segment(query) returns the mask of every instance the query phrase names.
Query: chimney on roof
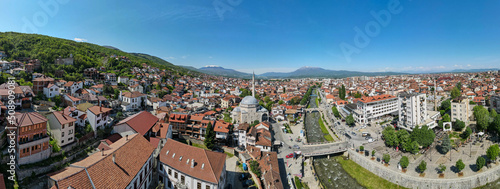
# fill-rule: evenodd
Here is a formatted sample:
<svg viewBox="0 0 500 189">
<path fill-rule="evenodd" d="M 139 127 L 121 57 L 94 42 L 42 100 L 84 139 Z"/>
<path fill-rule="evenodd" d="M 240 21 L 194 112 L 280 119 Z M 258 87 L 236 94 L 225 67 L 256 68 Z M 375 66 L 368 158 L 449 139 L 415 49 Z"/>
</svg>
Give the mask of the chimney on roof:
<svg viewBox="0 0 500 189">
<path fill-rule="evenodd" d="M 104 155 L 104 148 L 101 149 L 102 155 L 103 157 Z"/>
<path fill-rule="evenodd" d="M 128 135 L 126 135 L 126 139 L 128 142 Z"/>
<path fill-rule="evenodd" d="M 114 152 L 112 158 L 113 163 L 115 163 L 116 165 L 115 158 L 116 154 Z"/>
<path fill-rule="evenodd" d="M 195 164 L 195 160 L 193 159 L 191 159 L 191 168 L 194 168 Z"/>
</svg>

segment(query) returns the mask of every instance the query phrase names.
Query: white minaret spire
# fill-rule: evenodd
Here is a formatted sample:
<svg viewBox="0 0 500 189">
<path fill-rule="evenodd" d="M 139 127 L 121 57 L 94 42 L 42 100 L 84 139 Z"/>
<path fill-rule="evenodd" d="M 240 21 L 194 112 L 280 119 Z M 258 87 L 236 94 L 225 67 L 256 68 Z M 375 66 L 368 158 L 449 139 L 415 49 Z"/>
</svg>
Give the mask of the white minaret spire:
<svg viewBox="0 0 500 189">
<path fill-rule="evenodd" d="M 253 71 L 252 80 L 252 96 L 255 97 L 255 75 Z"/>
</svg>

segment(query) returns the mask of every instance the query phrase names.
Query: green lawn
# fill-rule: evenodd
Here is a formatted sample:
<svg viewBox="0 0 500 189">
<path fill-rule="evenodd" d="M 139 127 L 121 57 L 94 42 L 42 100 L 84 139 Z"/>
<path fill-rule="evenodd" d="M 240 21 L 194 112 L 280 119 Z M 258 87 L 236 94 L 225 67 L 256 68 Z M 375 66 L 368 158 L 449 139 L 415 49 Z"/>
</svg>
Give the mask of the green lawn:
<svg viewBox="0 0 500 189">
<path fill-rule="evenodd" d="M 223 152 L 226 154 L 231 158 L 232 157 L 234 157 L 234 154 L 227 152 Z"/>
<path fill-rule="evenodd" d="M 324 137 L 327 141 L 334 141 L 333 137 L 330 135 L 321 117 L 318 120 L 322 133 L 325 134 Z"/>
<path fill-rule="evenodd" d="M 358 183 L 363 186 L 369 189 L 373 188 L 374 189 L 385 188 L 383 189 L 396 188 L 405 188 L 398 185 L 392 183 L 376 175 L 365 169 L 351 160 L 344 160 L 341 156 L 337 156 L 336 159 L 342 166 L 342 167 L 351 177 L 355 178 Z"/>
<path fill-rule="evenodd" d="M 192 146 L 204 149 L 209 149 L 203 144 L 192 143 Z"/>
<path fill-rule="evenodd" d="M 328 141 L 330 142 L 335 140 L 333 138 L 330 134 L 325 134 L 327 135 L 324 135 L 324 138 Z"/>
<path fill-rule="evenodd" d="M 321 117 L 318 119 L 318 120 L 321 130 L 324 134 L 329 134 L 329 133 Z"/>
</svg>

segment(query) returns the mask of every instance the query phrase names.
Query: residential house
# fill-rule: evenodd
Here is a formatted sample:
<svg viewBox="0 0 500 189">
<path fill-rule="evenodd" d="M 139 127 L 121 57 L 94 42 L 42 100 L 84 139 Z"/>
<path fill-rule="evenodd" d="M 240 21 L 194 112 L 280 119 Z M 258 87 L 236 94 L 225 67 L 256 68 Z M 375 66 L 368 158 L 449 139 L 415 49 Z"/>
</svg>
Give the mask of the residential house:
<svg viewBox="0 0 500 189">
<path fill-rule="evenodd" d="M 32 163 L 40 161 L 49 158 L 51 152 L 51 148 L 49 148 L 49 138 L 47 134 L 47 123 L 48 119 L 36 112 L 30 112 L 20 113 L 16 112 L 14 115 L 15 119 L 13 123 L 8 122 L 8 127 L 5 129 L 9 130 L 13 129 L 17 131 L 16 134 L 17 143 L 16 144 L 16 149 L 17 163 L 20 165 Z"/>
<path fill-rule="evenodd" d="M 60 92 L 59 94 L 59 87 L 57 85 L 53 84 L 49 84 L 47 87 L 43 88 L 43 94 L 48 98 L 52 98 L 56 96 L 59 96 Z"/>
<path fill-rule="evenodd" d="M 63 146 L 70 144 L 75 141 L 74 134 L 75 136 L 75 122 L 78 120 L 68 115 L 66 115 L 62 112 L 57 111 L 51 113 L 47 115 L 49 126 L 48 128 L 51 135 L 56 141 L 58 145 L 62 147 Z"/>
<path fill-rule="evenodd" d="M 88 108 L 86 112 L 89 123 L 92 127 L 96 135 L 98 127 L 99 128 L 105 128 L 103 127 L 107 126 L 107 122 L 110 121 L 109 117 L 111 109 L 100 106 L 95 106 Z"/>
<path fill-rule="evenodd" d="M 138 134 L 134 134 L 119 139 L 113 142 L 109 138 L 100 144 L 99 147 L 101 152 L 95 153 L 82 160 L 75 163 L 59 171 L 48 174 L 48 187 L 54 189 L 83 188 L 114 188 L 137 189 L 147 189 L 151 187 L 151 183 L 153 183 L 154 155 L 155 148 L 143 137 Z"/>
<path fill-rule="evenodd" d="M 43 93 L 43 88 L 47 87 L 49 84 L 54 83 L 54 79 L 46 76 L 40 76 L 42 77 L 38 77 L 32 80 L 33 82 L 33 92 L 36 94 Z"/>
<path fill-rule="evenodd" d="M 226 157 L 226 154 L 190 146 L 174 140 L 168 140 L 160 153 L 158 170 L 159 180 L 160 182 L 164 183 L 166 189 L 183 188 L 224 189 L 226 187 L 227 177 L 225 161 Z"/>
<path fill-rule="evenodd" d="M 133 91 L 135 92 L 120 92 L 120 96 L 119 98 L 122 102 L 121 104 L 123 111 L 129 111 L 138 109 L 142 107 L 143 103 L 144 100 L 144 103 L 146 99 L 145 99 L 147 95 L 137 91 Z"/>
</svg>

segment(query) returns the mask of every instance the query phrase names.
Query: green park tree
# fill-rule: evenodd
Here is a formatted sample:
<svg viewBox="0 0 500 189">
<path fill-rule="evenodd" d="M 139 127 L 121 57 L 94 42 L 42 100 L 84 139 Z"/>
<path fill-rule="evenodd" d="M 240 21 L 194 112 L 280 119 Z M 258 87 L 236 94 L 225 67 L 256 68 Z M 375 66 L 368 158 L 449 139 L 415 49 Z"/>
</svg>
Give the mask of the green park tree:
<svg viewBox="0 0 500 189">
<path fill-rule="evenodd" d="M 479 156 L 476 160 L 476 165 L 478 170 L 481 170 L 485 164 L 486 163 L 485 159 L 481 156 Z"/>
<path fill-rule="evenodd" d="M 455 86 L 452 90 L 450 95 L 452 99 L 454 99 L 460 96 L 461 96 L 461 94 L 460 90 L 456 87 Z"/>
<path fill-rule="evenodd" d="M 386 145 L 391 147 L 396 146 L 399 144 L 397 136 L 393 127 L 386 127 L 382 132 L 383 137 Z"/>
<path fill-rule="evenodd" d="M 449 137 L 448 134 L 444 134 L 446 135 L 443 137 L 441 145 L 440 144 L 441 153 L 446 154 L 451 148 L 451 142 Z"/>
<path fill-rule="evenodd" d="M 212 150 L 215 145 L 215 132 L 212 126 L 211 122 L 209 122 L 207 127 L 206 130 L 204 143 L 207 148 Z"/>
<path fill-rule="evenodd" d="M 491 145 L 487 150 L 486 154 L 488 158 L 491 161 L 495 162 L 500 152 L 500 149 L 498 144 L 493 144 L 495 145 Z"/>
<path fill-rule="evenodd" d="M 401 156 L 403 157 L 399 160 L 401 161 L 399 162 L 402 168 L 405 169 L 407 168 L 409 164 L 409 160 L 407 156 Z"/>
<path fill-rule="evenodd" d="M 450 122 L 451 118 L 450 118 L 449 114 L 444 114 L 444 116 L 442 118 L 443 122 Z"/>
<path fill-rule="evenodd" d="M 426 169 L 426 165 L 427 165 L 425 161 L 423 159 L 419 165 L 418 164 L 418 168 L 420 172 L 420 173 L 424 173 L 424 172 Z"/>
<path fill-rule="evenodd" d="M 462 121 L 457 119 L 455 123 L 454 124 L 454 129 L 457 131 L 462 131 L 465 127 L 465 122 Z"/>
<path fill-rule="evenodd" d="M 459 159 L 456 163 L 455 165 L 456 167 L 459 171 L 460 172 L 465 168 L 465 164 L 463 163 L 462 159 Z"/>
<path fill-rule="evenodd" d="M 336 106 L 333 106 L 332 109 L 332 111 L 335 117 L 339 118 L 340 116 L 340 114 Z"/>
<path fill-rule="evenodd" d="M 417 141 L 419 145 L 424 146 L 422 147 L 427 147 L 433 143 L 435 136 L 435 134 L 433 130 L 428 128 L 428 126 L 423 126 L 419 128 L 418 126 L 414 128 L 412 133 L 411 133 L 410 137 L 412 141 Z"/>
<path fill-rule="evenodd" d="M 354 122 L 355 122 L 353 117 L 352 114 L 346 117 L 346 124 L 352 126 L 354 126 Z"/>
<path fill-rule="evenodd" d="M 472 133 L 472 129 L 470 127 L 466 127 L 465 131 L 463 133 L 462 131 L 461 137 L 464 139 L 468 138 Z"/>
<path fill-rule="evenodd" d="M 383 156 L 383 160 L 387 165 L 389 163 L 391 158 L 389 154 L 384 154 Z"/>
<path fill-rule="evenodd" d="M 439 168 L 439 173 L 443 173 L 446 169 L 446 166 L 444 164 L 440 164 L 438 168 Z"/>
<path fill-rule="evenodd" d="M 489 112 L 482 106 L 475 106 L 473 109 L 474 113 L 473 113 L 476 120 L 477 129 L 480 131 L 481 131 L 485 130 L 488 126 L 489 122 Z"/>
</svg>

